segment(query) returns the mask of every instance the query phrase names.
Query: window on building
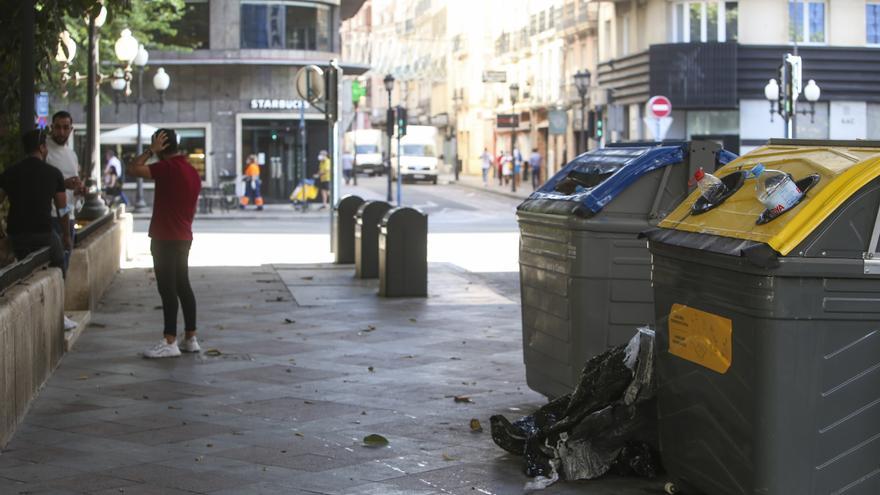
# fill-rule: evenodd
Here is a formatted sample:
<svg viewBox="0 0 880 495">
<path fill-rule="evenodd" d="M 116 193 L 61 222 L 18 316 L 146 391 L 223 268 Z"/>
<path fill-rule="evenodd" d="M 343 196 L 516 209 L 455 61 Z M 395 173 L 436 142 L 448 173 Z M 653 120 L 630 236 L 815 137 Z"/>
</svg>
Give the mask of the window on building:
<svg viewBox="0 0 880 495">
<path fill-rule="evenodd" d="M 874 45 L 880 45 L 880 3 L 868 3 L 866 6 L 866 43 Z"/>
<path fill-rule="evenodd" d="M 800 1 L 789 1 L 789 39 L 791 42 L 804 43 L 826 43 L 825 15 L 825 1 L 800 0 Z"/>
<path fill-rule="evenodd" d="M 672 5 L 672 37 L 674 42 L 716 42 L 735 41 L 738 36 L 738 2 L 710 1 L 678 1 Z"/>
<path fill-rule="evenodd" d="M 289 49 L 317 51 L 333 51 L 332 34 L 332 7 L 327 5 L 292 1 L 271 1 L 243 0 L 241 6 L 241 48 Z"/>
<path fill-rule="evenodd" d="M 630 20 L 630 14 L 628 13 L 622 16 L 621 43 L 621 48 L 620 52 L 621 56 L 625 56 L 629 55 Z"/>
<path fill-rule="evenodd" d="M 178 20 L 171 23 L 171 27 L 177 32 L 173 35 L 157 35 L 154 40 L 162 44 L 190 47 L 196 49 L 209 49 L 210 24 L 209 20 L 210 16 L 208 0 L 186 0 L 183 16 Z"/>
</svg>

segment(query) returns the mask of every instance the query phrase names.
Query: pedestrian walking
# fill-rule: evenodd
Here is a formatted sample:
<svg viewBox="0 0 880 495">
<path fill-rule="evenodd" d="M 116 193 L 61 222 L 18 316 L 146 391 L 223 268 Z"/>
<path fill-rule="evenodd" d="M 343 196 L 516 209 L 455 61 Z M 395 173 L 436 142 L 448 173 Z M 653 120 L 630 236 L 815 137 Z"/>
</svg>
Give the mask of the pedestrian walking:
<svg viewBox="0 0 880 495">
<path fill-rule="evenodd" d="M 105 200 L 110 205 L 117 196 L 122 204 L 128 204 L 128 200 L 124 193 L 123 189 L 122 168 L 120 160 L 116 156 L 115 151 L 111 149 L 107 149 L 105 153 L 106 163 L 103 176 Z"/>
<path fill-rule="evenodd" d="M 258 211 L 262 211 L 264 202 L 261 193 L 260 167 L 256 155 L 251 154 L 248 157 L 245 169 L 245 192 L 240 201 L 240 208 L 245 209 L 252 200 Z"/>
<path fill-rule="evenodd" d="M 318 173 L 314 175 L 318 179 L 322 202 L 321 210 L 327 207 L 329 200 L 329 196 L 331 169 L 331 161 L 328 153 L 325 149 L 319 152 L 318 160 L 319 162 Z"/>
<path fill-rule="evenodd" d="M 160 129 L 153 134 L 151 144 L 147 150 L 128 164 L 127 171 L 129 176 L 151 179 L 155 182 L 155 193 L 153 211 L 149 229 L 155 277 L 161 299 L 164 318 L 163 339 L 156 345 L 144 351 L 143 356 L 149 358 L 179 357 L 182 352 L 200 352 L 196 334 L 196 300 L 188 277 L 188 258 L 193 239 L 192 224 L 201 187 L 201 178 L 196 170 L 183 155 L 179 153 L 177 134 L 172 129 Z M 178 345 L 177 338 L 177 317 L 179 305 L 183 312 L 185 337 Z M 158 158 L 157 162 L 147 166 L 146 161 L 154 155 Z"/>
<path fill-rule="evenodd" d="M 58 220 L 65 226 L 70 217 L 64 178 L 60 171 L 45 161 L 48 153 L 46 135 L 43 130 L 30 130 L 21 137 L 26 158 L 6 168 L 0 176 L 0 203 L 9 198 L 10 204 L 7 219 L 7 233 L 16 258 L 22 260 L 33 252 L 45 247 L 49 248 L 50 266 L 60 268 L 66 277 L 65 252 L 72 250 L 72 235 L 68 229 L 61 229 L 59 233 L 53 226 L 58 222 L 52 217 L 53 205 Z M 64 328 L 69 329 L 67 321 Z"/>
<path fill-rule="evenodd" d="M 482 167 L 482 178 L 484 187 L 488 187 L 488 177 L 489 171 L 492 167 L 493 160 L 491 155 L 488 150 L 488 148 L 484 148 L 484 152 L 480 156 Z"/>
<path fill-rule="evenodd" d="M 531 172 L 531 179 L 533 190 L 535 190 L 543 183 L 541 179 L 542 175 L 542 157 L 537 148 L 533 148 L 529 161 Z"/>
<path fill-rule="evenodd" d="M 353 174 L 354 161 L 354 157 L 350 150 L 346 149 L 342 156 L 342 165 L 343 173 L 346 185 L 350 184 Z"/>
<path fill-rule="evenodd" d="M 495 164 L 495 169 L 494 167 L 496 177 L 499 183 L 499 185 L 503 185 L 503 169 L 504 159 L 505 155 L 503 150 L 499 150 L 499 151 L 496 157 Z"/>
<path fill-rule="evenodd" d="M 503 165 L 502 172 L 504 181 L 504 185 L 508 185 L 514 174 L 513 167 L 513 158 L 511 154 L 505 154 L 503 158 Z"/>
</svg>

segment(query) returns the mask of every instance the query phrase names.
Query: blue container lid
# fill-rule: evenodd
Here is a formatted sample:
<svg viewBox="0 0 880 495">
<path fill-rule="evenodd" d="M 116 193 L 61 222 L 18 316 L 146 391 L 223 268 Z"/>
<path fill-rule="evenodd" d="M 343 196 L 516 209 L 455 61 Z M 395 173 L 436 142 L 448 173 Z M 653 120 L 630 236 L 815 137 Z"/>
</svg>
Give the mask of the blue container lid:
<svg viewBox="0 0 880 495">
<path fill-rule="evenodd" d="M 648 145 L 616 146 L 593 150 L 580 155 L 566 165 L 540 188 L 530 196 L 528 200 L 552 200 L 578 202 L 595 214 L 599 212 L 632 184 L 647 173 L 686 161 L 687 143 L 676 143 L 653 146 Z M 716 155 L 720 165 L 736 158 L 735 154 L 722 150 Z"/>
</svg>

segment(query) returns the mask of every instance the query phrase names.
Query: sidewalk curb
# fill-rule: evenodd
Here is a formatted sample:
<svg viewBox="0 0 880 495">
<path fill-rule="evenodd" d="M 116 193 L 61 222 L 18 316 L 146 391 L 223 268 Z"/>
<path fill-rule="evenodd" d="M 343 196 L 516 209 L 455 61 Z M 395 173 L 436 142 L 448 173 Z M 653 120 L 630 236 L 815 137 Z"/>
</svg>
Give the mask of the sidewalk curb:
<svg viewBox="0 0 880 495">
<path fill-rule="evenodd" d="M 508 191 L 503 191 L 478 185 L 471 184 L 461 181 L 448 180 L 446 184 L 459 186 L 471 189 L 491 193 L 496 195 L 503 196 L 524 201 L 528 198 L 528 196 L 524 196 Z"/>
</svg>

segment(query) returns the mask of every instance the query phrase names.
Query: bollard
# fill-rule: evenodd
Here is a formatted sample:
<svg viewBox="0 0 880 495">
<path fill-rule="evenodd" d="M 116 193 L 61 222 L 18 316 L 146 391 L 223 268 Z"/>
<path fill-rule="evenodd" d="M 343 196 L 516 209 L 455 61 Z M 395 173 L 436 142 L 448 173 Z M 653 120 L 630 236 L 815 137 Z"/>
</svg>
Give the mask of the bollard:
<svg viewBox="0 0 880 495">
<path fill-rule="evenodd" d="M 360 206 L 355 217 L 355 273 L 357 278 L 366 279 L 378 277 L 378 228 L 380 220 L 391 207 L 389 203 L 382 201 L 368 201 Z"/>
<path fill-rule="evenodd" d="M 380 225 L 378 247 L 380 288 L 379 295 L 385 297 L 427 297 L 427 216 L 418 210 L 407 207 L 398 207 L 386 213 Z"/>
<path fill-rule="evenodd" d="M 335 264 L 351 264 L 355 262 L 355 216 L 364 201 L 361 197 L 354 195 L 349 195 L 341 199 L 334 210 L 334 242 Z"/>
</svg>

